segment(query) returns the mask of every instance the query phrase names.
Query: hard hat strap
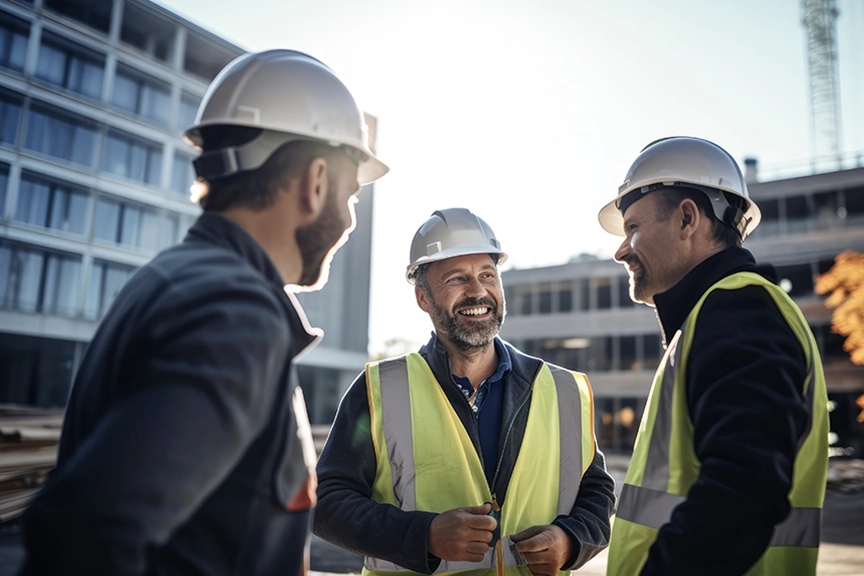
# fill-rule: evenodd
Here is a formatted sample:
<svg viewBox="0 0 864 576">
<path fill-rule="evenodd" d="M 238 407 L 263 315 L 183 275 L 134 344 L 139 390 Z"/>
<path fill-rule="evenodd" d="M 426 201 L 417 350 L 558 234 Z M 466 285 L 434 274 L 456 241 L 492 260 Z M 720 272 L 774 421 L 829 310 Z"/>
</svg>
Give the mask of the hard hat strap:
<svg viewBox="0 0 864 576">
<path fill-rule="evenodd" d="M 368 160 L 368 156 L 363 152 L 352 147 L 335 142 L 329 142 L 292 134 L 268 130 L 263 130 L 260 135 L 248 142 L 237 146 L 228 146 L 218 149 L 203 152 L 200 157 L 192 161 L 197 175 L 205 180 L 210 181 L 233 175 L 245 171 L 250 171 L 260 168 L 276 150 L 289 143 L 299 141 L 319 142 L 337 148 L 344 150 L 349 159 L 358 165 Z"/>
<path fill-rule="evenodd" d="M 726 192 L 716 188 L 685 182 L 676 181 L 672 182 L 662 182 L 640 187 L 627 194 L 618 200 L 618 207 L 622 215 L 634 203 L 649 193 L 663 189 L 674 189 L 689 188 L 703 193 L 708 197 L 714 215 L 717 220 L 736 229 L 742 237 L 750 220 L 744 220 L 745 211 L 740 207 L 730 203 Z"/>
</svg>

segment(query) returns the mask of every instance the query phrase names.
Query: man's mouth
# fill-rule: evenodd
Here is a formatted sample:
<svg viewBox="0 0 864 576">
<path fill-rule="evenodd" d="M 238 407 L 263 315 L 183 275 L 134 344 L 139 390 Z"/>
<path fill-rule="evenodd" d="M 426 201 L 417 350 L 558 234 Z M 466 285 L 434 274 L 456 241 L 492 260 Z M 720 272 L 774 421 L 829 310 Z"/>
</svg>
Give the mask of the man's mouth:
<svg viewBox="0 0 864 576">
<path fill-rule="evenodd" d="M 465 316 L 477 316 L 484 315 L 490 312 L 491 308 L 487 306 L 478 306 L 457 311 L 459 314 Z"/>
</svg>

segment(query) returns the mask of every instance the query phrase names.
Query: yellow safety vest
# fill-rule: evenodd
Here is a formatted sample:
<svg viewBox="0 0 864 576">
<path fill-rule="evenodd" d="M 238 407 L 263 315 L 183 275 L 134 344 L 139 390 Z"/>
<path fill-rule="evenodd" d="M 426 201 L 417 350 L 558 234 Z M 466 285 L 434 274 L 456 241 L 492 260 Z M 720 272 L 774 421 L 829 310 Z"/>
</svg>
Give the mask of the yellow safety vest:
<svg viewBox="0 0 864 576">
<path fill-rule="evenodd" d="M 405 356 L 367 365 L 366 378 L 370 410 L 372 435 L 377 462 L 372 498 L 378 502 L 391 504 L 407 511 L 420 510 L 441 513 L 455 508 L 480 505 L 493 500 L 479 456 L 463 425 L 425 360 L 416 352 Z M 508 536 L 535 525 L 547 525 L 559 515 L 569 514 L 575 502 L 582 476 L 594 459 L 593 400 L 589 382 L 583 374 L 544 364 L 535 379 L 525 432 L 501 512 L 499 542 L 481 562 L 455 562 L 442 560 L 435 574 L 458 572 L 489 576 L 501 565 L 507 574 L 530 576 L 530 572 Z M 366 558 L 363 575 L 414 574 L 404 568 L 381 559 Z"/>
<path fill-rule="evenodd" d="M 799 340 L 805 353 L 808 371 L 802 390 L 808 408 L 810 428 L 800 444 L 794 463 L 793 482 L 788 498 L 792 508 L 788 518 L 776 526 L 769 547 L 747 574 L 753 576 L 785 575 L 815 575 L 820 533 L 821 510 L 824 498 L 828 456 L 827 451 L 828 418 L 826 385 L 816 342 L 800 309 L 783 290 L 757 274 L 742 271 L 713 284 L 702 296 L 670 343 L 655 376 L 634 448 L 612 532 L 607 573 L 611 576 L 635 576 L 641 572 L 660 527 L 668 522 L 674 508 L 684 501 L 689 489 L 698 477 L 701 465 L 694 452 L 693 426 L 688 413 L 685 377 L 688 356 L 693 339 L 697 316 L 707 296 L 714 290 L 735 290 L 754 285 L 764 287 Z"/>
</svg>

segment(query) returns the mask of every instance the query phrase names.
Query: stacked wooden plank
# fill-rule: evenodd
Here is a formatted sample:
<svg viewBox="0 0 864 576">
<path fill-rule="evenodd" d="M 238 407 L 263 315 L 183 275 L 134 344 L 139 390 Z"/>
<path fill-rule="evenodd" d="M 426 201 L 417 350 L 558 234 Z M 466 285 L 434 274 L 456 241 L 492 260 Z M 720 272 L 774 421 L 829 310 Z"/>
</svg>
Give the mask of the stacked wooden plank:
<svg viewBox="0 0 864 576">
<path fill-rule="evenodd" d="M 55 465 L 63 413 L 62 409 L 40 409 L 0 403 L 0 522 L 5 522 L 20 515 Z"/>
</svg>

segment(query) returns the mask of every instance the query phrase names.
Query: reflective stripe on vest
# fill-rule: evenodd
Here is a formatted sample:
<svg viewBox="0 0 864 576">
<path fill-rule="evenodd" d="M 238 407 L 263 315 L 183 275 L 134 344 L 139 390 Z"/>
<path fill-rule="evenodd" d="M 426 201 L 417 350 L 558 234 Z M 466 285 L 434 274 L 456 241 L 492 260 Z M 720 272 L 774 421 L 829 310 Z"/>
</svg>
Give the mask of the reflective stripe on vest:
<svg viewBox="0 0 864 576">
<path fill-rule="evenodd" d="M 654 379 L 619 503 L 610 546 L 608 573 L 625 576 L 639 574 L 660 528 L 670 520 L 674 508 L 683 502 L 690 487 L 699 475 L 700 463 L 694 454 L 693 431 L 686 399 L 686 364 L 699 310 L 710 293 L 717 289 L 734 290 L 753 285 L 764 286 L 805 350 L 808 372 L 802 390 L 808 411 L 808 427 L 799 444 L 794 466 L 793 485 L 788 497 L 792 507 L 789 517 L 775 527 L 768 550 L 747 574 L 753 575 L 789 573 L 789 566 L 795 566 L 794 574 L 815 574 L 816 549 L 819 545 L 821 512 L 827 466 L 827 396 L 823 372 L 815 341 L 800 310 L 783 291 L 760 276 L 752 273 L 738 273 L 721 280 L 704 293 L 670 343 Z"/>
<path fill-rule="evenodd" d="M 403 357 L 367 365 L 367 383 L 373 441 L 378 462 L 372 497 L 379 502 L 390 503 L 405 511 L 418 510 L 441 512 L 457 507 L 479 505 L 492 499 L 479 456 L 456 413 L 425 361 L 419 354 L 414 353 Z M 510 539 L 510 535 L 536 524 L 548 524 L 559 514 L 569 514 L 576 500 L 582 475 L 594 459 L 593 404 L 589 383 L 584 375 L 545 364 L 539 371 L 526 402 L 530 401 L 528 420 L 501 514 L 501 551 L 505 568 L 526 565 Z M 495 549 L 490 549 L 482 562 L 441 562 L 436 573 L 495 568 L 496 562 Z M 398 572 L 406 569 L 381 559 L 366 558 L 364 572 Z"/>
</svg>

